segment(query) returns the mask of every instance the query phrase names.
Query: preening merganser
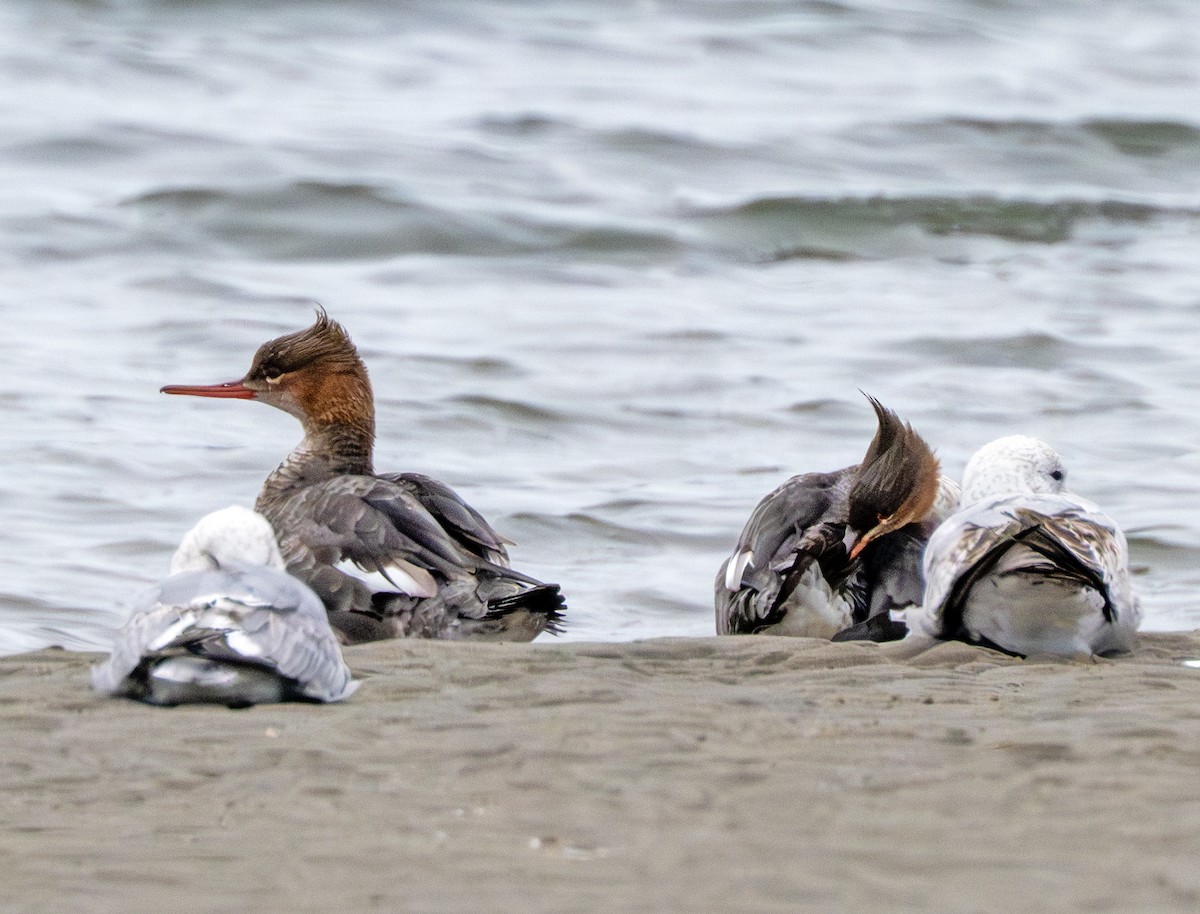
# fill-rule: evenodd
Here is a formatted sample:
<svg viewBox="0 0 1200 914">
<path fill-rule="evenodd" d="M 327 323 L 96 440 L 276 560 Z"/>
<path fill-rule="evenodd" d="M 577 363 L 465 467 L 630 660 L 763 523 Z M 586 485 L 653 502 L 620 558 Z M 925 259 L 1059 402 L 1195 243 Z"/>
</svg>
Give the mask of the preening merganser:
<svg viewBox="0 0 1200 914">
<path fill-rule="evenodd" d="M 1060 457 L 1046 442 L 1023 436 L 1010 436 L 988 443 L 971 458 L 964 470 L 962 508 L 939 527 L 927 544 L 924 565 L 927 584 L 922 608 L 908 612 L 913 634 L 980 643 L 1014 654 L 1105 654 L 1132 650 L 1142 613 L 1130 582 L 1126 538 L 1115 522 L 1098 507 L 1066 490 L 1066 472 Z"/>
<path fill-rule="evenodd" d="M 158 584 L 116 635 L 111 657 L 92 668 L 92 686 L 102 693 L 135 698 L 154 704 L 217 703 L 237 707 L 291 700 L 330 702 L 348 698 L 358 687 L 345 663 L 321 602 L 309 587 L 287 573 L 268 520 L 251 510 L 235 506 L 205 516 L 183 539 L 170 564 L 171 576 Z"/>
<path fill-rule="evenodd" d="M 868 396 L 877 418 L 878 429 L 861 463 L 832 472 L 796 475 L 763 499 L 751 515 L 731 557 L 722 564 L 715 587 L 717 634 L 774 634 L 826 638 L 851 630 L 856 637 L 887 641 L 904 636 L 904 624 L 891 619 L 890 612 L 918 603 L 921 595 L 920 553 L 930 532 L 957 504 L 957 485 L 941 475 L 938 462 L 926 442 L 891 410 Z"/>
<path fill-rule="evenodd" d="M 346 331 L 318 308 L 316 323 L 307 329 L 281 336 L 260 346 L 244 379 L 214 386 L 164 386 L 163 393 L 263 401 L 298 418 L 305 437 L 263 484 L 255 506 L 273 525 L 289 572 L 309 584 L 325 603 L 331 622 L 346 642 L 402 637 L 528 641 L 544 631 L 558 632 L 564 603 L 557 587 L 511 569 L 504 541 L 482 517 L 445 484 L 416 473 L 376 474 L 373 465 L 375 422 L 373 395 L 366 369 Z M 383 587 L 369 585 L 363 573 L 374 574 Z"/>
</svg>

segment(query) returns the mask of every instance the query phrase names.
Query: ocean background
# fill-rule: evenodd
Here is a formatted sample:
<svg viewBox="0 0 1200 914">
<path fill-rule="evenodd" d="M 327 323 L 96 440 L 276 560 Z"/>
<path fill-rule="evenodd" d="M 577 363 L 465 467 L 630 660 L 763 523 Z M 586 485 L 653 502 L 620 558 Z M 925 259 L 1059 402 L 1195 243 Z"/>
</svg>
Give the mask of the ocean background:
<svg viewBox="0 0 1200 914">
<path fill-rule="evenodd" d="M 1018 431 L 1046 438 L 1065 456 L 1073 489 L 1103 505 L 1127 529 L 1149 630 L 1200 626 L 1200 5 L 1189 2 L 954 0 L 895 2 L 562 2 L 303 0 L 11 0 L 0 10 L 0 299 L 6 341 L 0 379 L 0 653 L 43 647 L 102 648 L 146 585 L 162 576 L 178 537 L 208 510 L 253 501 L 262 480 L 300 437 L 296 420 L 259 404 L 164 397 L 160 385 L 239 379 L 261 341 L 310 324 L 317 303 L 348 328 L 369 365 L 379 404 L 378 468 L 423 471 L 451 483 L 515 542 L 514 564 L 563 587 L 570 603 L 568 640 L 609 640 L 712 633 L 712 579 L 756 501 L 789 475 L 856 463 L 874 431 L 863 389 L 909 418 L 956 476 L 979 444 Z"/>
</svg>

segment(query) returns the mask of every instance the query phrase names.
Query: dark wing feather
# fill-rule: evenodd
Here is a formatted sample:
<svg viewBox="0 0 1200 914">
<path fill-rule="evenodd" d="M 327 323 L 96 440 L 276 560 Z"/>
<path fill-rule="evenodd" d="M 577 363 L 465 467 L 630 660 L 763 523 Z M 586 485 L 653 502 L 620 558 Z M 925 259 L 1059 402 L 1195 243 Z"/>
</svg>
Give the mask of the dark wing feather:
<svg viewBox="0 0 1200 914">
<path fill-rule="evenodd" d="M 964 622 L 966 601 L 974 585 L 988 575 L 1000 560 L 1017 541 L 1011 532 L 996 537 L 975 538 L 977 542 L 972 552 L 971 559 L 962 572 L 954 581 L 941 608 L 941 629 L 937 636 L 946 639 L 973 640 L 967 631 Z M 997 531 L 987 531 L 993 534 Z"/>
<path fill-rule="evenodd" d="M 471 516 L 459 498 L 439 484 L 421 486 L 428 502 L 440 512 L 435 516 L 413 492 L 413 487 L 388 477 L 340 476 L 306 487 L 277 504 L 264 504 L 260 508 L 280 534 L 280 547 L 289 570 L 316 591 L 331 613 L 358 612 L 377 617 L 415 609 L 415 598 L 401 595 L 399 602 L 378 599 L 364 582 L 335 567 L 346 560 L 367 571 L 378 571 L 386 576 L 404 562 L 412 573 L 431 575 L 439 598 L 425 605 L 424 614 L 433 620 L 421 628 L 428 637 L 438 619 L 450 624 L 456 616 L 483 616 L 491 600 L 542 584 L 536 579 L 489 559 L 477 542 L 464 543 L 455 533 Z M 477 539 L 488 538 L 482 527 L 472 524 Z M 447 527 L 440 520 L 448 513 L 458 518 Z"/>
<path fill-rule="evenodd" d="M 499 535 L 482 516 L 446 484 L 425 475 L 416 473 L 383 474 L 381 477 L 405 489 L 421 504 L 462 547 L 479 556 L 502 565 L 508 565 L 508 557 L 505 545 L 509 542 Z"/>
<path fill-rule="evenodd" d="M 865 575 L 870 584 L 870 599 L 864 607 L 865 618 L 855 618 L 856 623 L 878 615 L 885 615 L 894 610 L 903 610 L 920 604 L 923 596 L 924 580 L 921 568 L 923 554 L 929 533 L 926 525 L 912 524 L 872 542 L 862 554 Z"/>
<path fill-rule="evenodd" d="M 407 562 L 442 579 L 457 577 L 484 562 L 459 548 L 428 511 L 407 490 L 389 481 L 365 476 L 340 476 L 303 488 L 287 499 L 258 506 L 279 533 L 279 546 L 289 570 L 316 591 L 330 612 L 352 610 L 371 613 L 371 590 L 364 582 L 334 567 L 347 560 L 366 570 L 383 572 L 400 562 Z"/>
<path fill-rule="evenodd" d="M 833 635 L 830 640 L 834 642 L 855 641 L 871 641 L 879 643 L 901 640 L 907 635 L 908 629 L 904 622 L 893 620 L 886 612 L 871 616 Z"/>
<path fill-rule="evenodd" d="M 782 616 L 781 606 L 812 561 L 819 561 L 827 575 L 845 574 L 847 559 L 843 543 L 846 526 L 847 494 L 855 466 L 831 473 L 812 473 L 793 477 L 764 498 L 750 516 L 732 556 L 722 566 L 716 582 L 716 621 L 719 634 L 754 633 L 779 621 Z M 728 581 L 728 569 L 750 555 L 736 581 Z"/>
<path fill-rule="evenodd" d="M 436 520 L 407 490 L 388 481 L 362 476 L 342 476 L 302 489 L 267 515 L 277 531 L 281 531 L 280 546 L 287 564 L 308 566 L 314 562 L 332 565 L 348 559 L 368 570 L 377 571 L 400 559 L 411 561 L 422 567 L 449 575 L 462 568 L 467 558 Z"/>
<path fill-rule="evenodd" d="M 138 601 L 138 608 L 115 635 L 109 657 L 92 667 L 91 676 L 93 687 L 104 694 L 127 694 L 132 686 L 128 678 L 137 668 L 151 645 L 162 640 L 172 628 L 181 629 L 187 625 L 170 603 L 164 605 L 160 598 L 161 584 Z"/>
<path fill-rule="evenodd" d="M 1073 578 L 1097 591 L 1104 599 L 1103 614 L 1106 622 L 1113 623 L 1118 616 L 1104 566 L 1098 561 L 1093 547 L 1094 537 L 1082 536 L 1081 523 L 1087 523 L 1093 530 L 1095 526 L 1084 519 L 1064 515 L 1042 520 L 1031 512 L 1026 522 L 1032 524 L 1017 537 L 1023 544 L 1048 560 L 1060 574 Z M 1031 520 L 1041 520 L 1035 526 Z M 1015 512 L 1019 518 L 1022 512 Z"/>
</svg>

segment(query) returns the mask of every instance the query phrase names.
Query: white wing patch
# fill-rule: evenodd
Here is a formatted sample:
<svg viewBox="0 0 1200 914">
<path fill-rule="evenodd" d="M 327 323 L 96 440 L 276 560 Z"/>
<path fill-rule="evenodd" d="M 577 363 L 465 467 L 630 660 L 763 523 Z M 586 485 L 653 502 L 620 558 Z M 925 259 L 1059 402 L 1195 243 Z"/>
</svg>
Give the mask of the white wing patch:
<svg viewBox="0 0 1200 914">
<path fill-rule="evenodd" d="M 210 687 L 230 686 L 236 679 L 238 672 L 235 668 L 227 666 L 199 657 L 186 656 L 170 658 L 156 665 L 152 675 L 157 679 L 183 684 L 192 684 Z"/>
<path fill-rule="evenodd" d="M 258 659 L 263 658 L 264 654 L 263 646 L 254 638 L 245 632 L 235 630 L 228 633 L 225 637 L 226 644 L 241 656 L 252 659 Z"/>
<path fill-rule="evenodd" d="M 753 550 L 746 550 L 732 556 L 726 568 L 725 586 L 728 591 L 735 592 L 741 588 L 742 578 L 746 568 L 753 565 Z"/>
<path fill-rule="evenodd" d="M 437 582 L 428 571 L 400 558 L 379 572 L 366 571 L 348 560 L 337 564 L 338 570 L 361 580 L 374 592 L 392 592 L 399 591 L 413 597 L 428 598 L 435 596 L 438 591 Z"/>
<path fill-rule="evenodd" d="M 195 618 L 195 613 L 187 613 L 182 615 L 159 635 L 147 644 L 145 650 L 150 651 L 159 651 L 173 644 L 180 634 L 191 626 Z"/>
</svg>

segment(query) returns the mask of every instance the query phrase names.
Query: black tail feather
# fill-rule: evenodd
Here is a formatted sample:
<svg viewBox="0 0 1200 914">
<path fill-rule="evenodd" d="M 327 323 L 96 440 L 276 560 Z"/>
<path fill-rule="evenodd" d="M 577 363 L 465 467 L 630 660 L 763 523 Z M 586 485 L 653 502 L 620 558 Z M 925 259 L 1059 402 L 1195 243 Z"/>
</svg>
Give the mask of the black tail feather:
<svg viewBox="0 0 1200 914">
<path fill-rule="evenodd" d="M 497 617 L 520 611 L 543 615 L 545 619 L 545 631 L 559 635 L 564 629 L 564 612 L 566 605 L 558 584 L 540 584 L 514 594 L 488 601 L 488 617 Z"/>
</svg>

